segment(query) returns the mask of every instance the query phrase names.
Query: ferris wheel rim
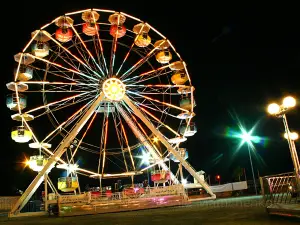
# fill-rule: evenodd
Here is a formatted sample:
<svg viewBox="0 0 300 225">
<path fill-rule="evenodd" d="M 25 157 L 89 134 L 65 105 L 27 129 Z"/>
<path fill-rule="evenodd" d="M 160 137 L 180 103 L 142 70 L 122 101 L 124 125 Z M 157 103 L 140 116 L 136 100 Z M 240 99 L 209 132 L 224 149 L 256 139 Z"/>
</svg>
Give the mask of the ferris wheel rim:
<svg viewBox="0 0 300 225">
<path fill-rule="evenodd" d="M 162 35 L 157 31 L 150 25 L 146 23 L 148 25 L 149 25 L 150 28 L 155 31 L 159 33 L 158 34 Z M 51 25 L 49 24 L 44 25 L 46 26 L 42 26 L 42 28 L 46 28 L 48 26 L 46 25 Z M 66 15 L 73 15 L 73 13 L 69 14 L 71 13 L 67 13 Z M 191 82 L 190 78 L 188 78 L 190 83 L 191 86 Z M 28 44 L 27 46 L 29 46 L 30 42 L 32 42 L 32 39 Z M 172 46 L 173 50 L 174 48 L 172 44 L 171 43 L 170 46 Z M 26 47 L 25 47 L 23 53 L 26 49 Z M 179 55 L 179 57 L 181 61 L 181 57 Z M 161 37 L 166 38 L 164 36 Z M 168 42 L 169 44 L 169 40 L 167 40 Z M 178 54 L 176 51 L 175 52 Z M 53 20 L 52 22 L 54 22 Z M 45 85 L 44 83 L 43 85 Z M 185 68 L 186 70 L 186 67 Z"/>
</svg>

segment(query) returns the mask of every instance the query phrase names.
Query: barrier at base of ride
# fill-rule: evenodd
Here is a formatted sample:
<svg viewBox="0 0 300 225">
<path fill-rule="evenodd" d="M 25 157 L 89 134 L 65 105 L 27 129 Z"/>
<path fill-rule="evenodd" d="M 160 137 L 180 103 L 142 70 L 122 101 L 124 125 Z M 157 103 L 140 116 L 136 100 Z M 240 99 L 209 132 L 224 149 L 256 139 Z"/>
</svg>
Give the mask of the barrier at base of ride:
<svg viewBox="0 0 300 225">
<path fill-rule="evenodd" d="M 145 191 L 142 195 L 128 196 L 121 193 L 113 193 L 112 196 L 108 197 L 105 195 L 101 196 L 97 196 L 91 195 L 91 191 L 80 195 L 62 195 L 58 197 L 58 204 L 59 216 L 71 216 L 78 215 L 95 214 L 113 212 L 117 212 L 135 210 L 155 208 L 172 206 L 176 206 L 190 204 L 186 195 L 184 189 L 182 185 L 176 185 L 172 186 L 168 186 L 164 187 L 154 188 L 145 189 Z"/>
<path fill-rule="evenodd" d="M 12 207 L 17 201 L 20 197 L 21 196 L 0 196 L 0 212 L 6 212 L 10 211 Z"/>
<path fill-rule="evenodd" d="M 292 172 L 288 173 L 280 174 L 270 176 L 260 177 L 260 181 L 262 189 L 262 193 L 264 201 L 264 204 L 268 213 L 272 215 L 276 215 L 294 217 L 300 217 L 300 184 L 298 184 L 295 174 Z"/>
</svg>

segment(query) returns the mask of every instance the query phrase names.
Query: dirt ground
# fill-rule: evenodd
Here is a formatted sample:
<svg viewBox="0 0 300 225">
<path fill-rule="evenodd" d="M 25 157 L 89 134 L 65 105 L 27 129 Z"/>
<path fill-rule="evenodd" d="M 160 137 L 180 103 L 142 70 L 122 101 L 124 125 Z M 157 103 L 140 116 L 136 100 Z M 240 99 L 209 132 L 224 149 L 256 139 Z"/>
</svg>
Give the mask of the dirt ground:
<svg viewBox="0 0 300 225">
<path fill-rule="evenodd" d="M 212 200 L 209 201 L 195 202 L 191 205 L 185 206 L 136 211 L 83 216 L 67 217 L 63 218 L 51 217 L 17 218 L 9 219 L 3 214 L 0 218 L 0 224 L 11 225 L 51 225 L 49 224 L 87 225 L 91 224 L 96 225 L 148 225 L 159 224 L 186 225 L 241 225 L 281 225 L 300 224 L 300 219 L 286 218 L 288 217 L 269 216 L 266 211 L 260 197 L 240 197 L 238 198 L 232 198 Z"/>
</svg>

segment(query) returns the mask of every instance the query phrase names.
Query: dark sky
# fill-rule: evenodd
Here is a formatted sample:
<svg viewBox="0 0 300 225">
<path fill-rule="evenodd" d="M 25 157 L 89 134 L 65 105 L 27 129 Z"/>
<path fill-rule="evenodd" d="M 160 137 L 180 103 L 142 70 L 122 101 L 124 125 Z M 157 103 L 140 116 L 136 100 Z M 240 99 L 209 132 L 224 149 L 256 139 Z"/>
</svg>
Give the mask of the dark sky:
<svg viewBox="0 0 300 225">
<path fill-rule="evenodd" d="M 114 1 L 81 1 L 81 4 L 73 3 L 62 3 L 58 1 L 28 1 L 20 5 L 12 6 L 8 16 L 2 15 L 1 49 L 2 87 L 2 126 L 1 171 L 1 181 L 0 195 L 12 194 L 12 188 L 23 188 L 31 182 L 34 174 L 27 170 L 23 172 L 18 169 L 17 162 L 22 156 L 22 150 L 9 138 L 12 124 L 10 120 L 10 111 L 5 105 L 5 99 L 7 92 L 5 84 L 13 79 L 13 55 L 20 51 L 28 41 L 31 32 L 56 17 L 66 12 L 89 8 L 104 8 L 122 11 L 140 18 L 149 23 L 170 39 L 186 63 L 194 86 L 197 104 L 195 109 L 198 131 L 195 136 L 189 139 L 188 146 L 191 164 L 198 170 L 203 170 L 212 175 L 221 174 L 223 181 L 231 181 L 232 171 L 238 166 L 245 167 L 250 177 L 250 167 L 248 153 L 245 146 L 233 157 L 236 146 L 232 139 L 224 137 L 226 127 L 235 127 L 236 123 L 229 114 L 236 114 L 249 130 L 258 120 L 260 122 L 254 134 L 270 138 L 266 146 L 256 145 L 257 153 L 262 160 L 254 159 L 254 167 L 263 175 L 275 173 L 292 171 L 292 164 L 291 159 L 286 141 L 282 139 L 283 125 L 281 120 L 266 115 L 266 106 L 271 101 L 281 101 L 282 97 L 289 94 L 300 97 L 299 79 L 300 69 L 300 32 L 298 8 L 292 5 L 276 5 L 268 6 L 256 5 L 214 4 L 190 3 L 183 1 L 179 4 L 174 3 L 170 4 L 152 1 L 146 2 L 150 5 L 138 1 L 130 3 L 111 3 Z M 288 116 L 291 129 L 300 131 L 299 121 L 299 111 L 296 107 Z"/>
</svg>

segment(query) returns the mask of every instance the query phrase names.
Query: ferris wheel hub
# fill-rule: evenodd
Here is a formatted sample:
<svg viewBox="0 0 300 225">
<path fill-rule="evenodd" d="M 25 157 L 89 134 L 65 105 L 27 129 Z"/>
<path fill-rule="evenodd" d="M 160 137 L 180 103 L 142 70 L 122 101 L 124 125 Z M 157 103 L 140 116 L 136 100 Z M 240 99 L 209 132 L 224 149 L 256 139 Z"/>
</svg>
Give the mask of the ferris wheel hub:
<svg viewBox="0 0 300 225">
<path fill-rule="evenodd" d="M 122 100 L 125 94 L 125 92 L 126 88 L 124 83 L 119 79 L 115 78 L 110 78 L 106 80 L 105 80 L 102 86 L 102 90 L 105 96 L 108 100 L 114 101 L 118 101 Z"/>
</svg>

